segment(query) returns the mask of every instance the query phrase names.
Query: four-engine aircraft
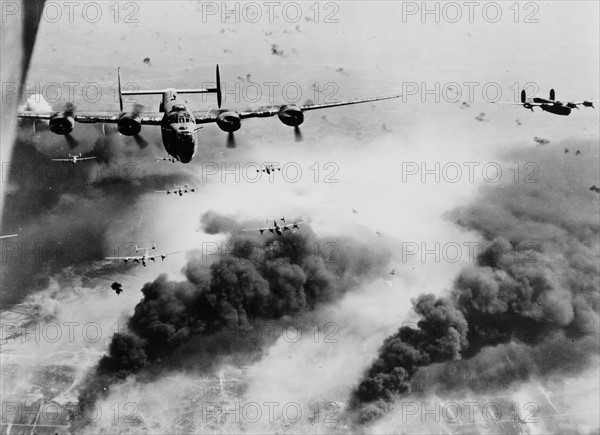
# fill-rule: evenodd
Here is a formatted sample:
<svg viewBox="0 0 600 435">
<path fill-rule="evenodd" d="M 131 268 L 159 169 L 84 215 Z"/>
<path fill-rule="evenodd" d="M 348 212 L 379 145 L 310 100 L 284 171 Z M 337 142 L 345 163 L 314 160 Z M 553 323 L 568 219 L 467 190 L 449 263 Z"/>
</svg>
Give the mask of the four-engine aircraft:
<svg viewBox="0 0 600 435">
<path fill-rule="evenodd" d="M 69 158 L 57 159 L 52 159 L 52 161 L 61 162 L 63 162 L 75 164 L 79 161 L 91 160 L 97 158 L 95 157 L 82 157 L 82 155 L 80 152 L 78 155 L 74 155 L 72 156 L 69 152 Z"/>
<path fill-rule="evenodd" d="M 262 236 L 265 231 L 268 231 L 274 234 L 282 235 L 283 231 L 287 231 L 293 229 L 299 229 L 299 225 L 307 223 L 303 221 L 298 222 L 294 222 L 290 224 L 285 224 L 285 218 L 281 217 L 282 225 L 278 224 L 277 220 L 273 220 L 273 226 L 267 227 L 248 229 L 244 229 L 241 231 L 259 231 Z"/>
<path fill-rule="evenodd" d="M 265 172 L 270 175 L 270 174 L 275 172 L 276 171 L 281 171 L 281 169 L 278 164 L 267 164 L 256 170 L 258 172 Z"/>
<path fill-rule="evenodd" d="M 239 130 L 243 119 L 277 116 L 286 125 L 294 127 L 297 138 L 300 134 L 298 126 L 303 123 L 305 111 L 398 98 L 400 95 L 353 100 L 332 103 L 314 104 L 299 106 L 291 104 L 263 107 L 256 110 L 240 111 L 220 109 L 222 97 L 219 68 L 217 64 L 216 71 L 216 87 L 203 89 L 175 89 L 171 88 L 154 90 L 122 90 L 121 86 L 120 69 L 118 70 L 119 112 L 115 113 L 97 112 L 76 113 L 73 105 L 68 103 L 63 111 L 46 112 L 18 111 L 18 117 L 23 118 L 48 120 L 50 130 L 54 133 L 68 136 L 72 131 L 76 122 L 83 123 L 116 123 L 119 133 L 139 139 L 142 125 L 160 125 L 161 129 L 163 144 L 167 153 L 183 163 L 189 163 L 196 153 L 198 146 L 197 132 L 203 124 L 216 123 L 219 128 L 229 134 L 228 143 L 235 147 L 233 132 Z M 191 111 L 184 100 L 180 98 L 180 94 L 199 94 L 202 93 L 216 93 L 219 109 L 200 112 Z M 123 109 L 123 95 L 163 95 L 158 112 L 142 112 L 142 106 L 137 104 L 128 112 Z"/>
<path fill-rule="evenodd" d="M 178 162 L 177 161 L 174 157 L 170 156 L 164 156 L 166 157 L 158 158 L 157 156 L 156 160 L 159 161 L 168 161 L 172 163 Z"/>
<path fill-rule="evenodd" d="M 186 184 L 185 184 L 181 186 L 175 186 L 173 187 L 175 188 L 164 191 L 154 191 L 157 193 L 166 193 L 167 195 L 172 194 L 183 196 L 184 193 L 192 192 L 196 192 L 194 187 L 190 187 Z"/>
<path fill-rule="evenodd" d="M 156 245 L 154 244 L 150 247 L 140 248 L 135 244 L 135 252 L 144 251 L 142 255 L 138 256 L 112 257 L 105 257 L 105 259 L 110 260 L 123 260 L 126 265 L 130 261 L 137 263 L 141 263 L 145 268 L 148 260 L 156 261 L 156 258 L 161 258 L 162 262 L 167 256 L 179 253 L 182 251 L 178 251 L 164 254 L 150 254 L 149 251 L 156 251 Z"/>
<path fill-rule="evenodd" d="M 521 103 L 509 102 L 498 102 L 501 104 L 521 105 L 526 108 L 531 110 L 533 112 L 534 107 L 539 107 L 543 110 L 554 114 L 566 116 L 570 114 L 573 108 L 579 109 L 579 105 L 586 107 L 590 107 L 594 108 L 593 102 L 598 101 L 598 100 L 575 102 L 563 102 L 556 100 L 555 90 L 551 88 L 548 99 L 537 97 L 531 98 L 527 98 L 525 90 L 521 90 Z"/>
</svg>

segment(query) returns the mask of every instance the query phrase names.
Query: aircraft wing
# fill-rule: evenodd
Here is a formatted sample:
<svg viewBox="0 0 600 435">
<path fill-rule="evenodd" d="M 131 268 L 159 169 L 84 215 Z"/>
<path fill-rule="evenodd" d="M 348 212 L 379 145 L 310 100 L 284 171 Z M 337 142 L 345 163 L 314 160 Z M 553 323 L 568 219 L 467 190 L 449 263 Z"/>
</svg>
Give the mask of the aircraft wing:
<svg viewBox="0 0 600 435">
<path fill-rule="evenodd" d="M 82 123 L 117 123 L 121 117 L 121 113 L 116 113 L 88 112 L 86 113 L 78 113 L 73 116 L 76 121 Z M 152 112 L 142 112 L 138 114 L 142 125 L 160 125 L 164 116 L 164 113 Z"/>
<path fill-rule="evenodd" d="M 13 235 L 8 235 L 0 236 L 0 239 L 9 238 L 15 237 L 19 235 L 17 234 L 11 234 Z"/>
<path fill-rule="evenodd" d="M 330 103 L 312 104 L 300 106 L 299 107 L 302 112 L 306 111 L 320 109 L 364 103 L 398 98 L 402 95 L 396 95 L 392 96 L 368 98 L 364 99 L 359 99 Z M 250 111 L 240 112 L 240 117 L 241 119 L 257 117 L 268 117 L 277 115 L 283 106 L 279 105 L 280 106 L 272 106 L 260 108 L 254 111 Z"/>
<path fill-rule="evenodd" d="M 60 112 L 46 112 L 26 111 L 21 111 L 17 112 L 17 117 L 24 119 L 32 119 L 49 120 L 53 116 L 59 113 Z"/>
<path fill-rule="evenodd" d="M 542 103 L 527 102 L 525 103 L 518 102 L 514 102 L 496 101 L 498 102 L 493 102 L 491 103 L 498 104 L 516 105 L 525 106 L 541 106 L 544 104 Z M 547 105 L 552 103 L 546 103 Z"/>
<path fill-rule="evenodd" d="M 242 231 L 268 231 L 270 229 L 274 229 L 274 227 L 265 227 L 263 228 L 258 228 L 246 229 L 242 229 Z"/>
<path fill-rule="evenodd" d="M 71 162 L 74 160 L 70 159 L 51 159 L 52 161 L 61 162 Z"/>
<path fill-rule="evenodd" d="M 305 111 L 335 107 L 349 105 L 393 99 L 401 97 L 401 95 L 393 95 L 395 96 L 377 97 L 351 100 L 331 103 L 311 104 L 299 106 L 299 109 L 304 112 Z M 284 105 L 275 105 L 273 106 L 264 106 L 252 111 L 247 111 L 237 112 L 241 119 L 270 117 L 277 115 Z M 194 112 L 195 119 L 197 124 L 216 122 L 218 115 L 223 111 L 215 110 L 210 110 L 206 112 Z"/>
<path fill-rule="evenodd" d="M 84 157 L 82 158 L 81 158 L 76 159 L 80 161 L 87 160 L 96 159 L 96 157 Z"/>
<path fill-rule="evenodd" d="M 592 103 L 600 101 L 600 100 L 584 100 L 586 101 L 574 102 L 567 102 L 563 104 L 568 105 L 576 106 L 579 105 L 590 106 L 594 107 Z"/>
<path fill-rule="evenodd" d="M 80 112 L 72 115 L 75 121 L 81 123 L 117 123 L 122 115 L 122 113 L 116 112 Z M 48 112 L 20 111 L 16 114 L 19 118 L 28 119 L 34 119 L 49 120 L 54 116 L 62 113 L 58 111 Z M 141 124 L 146 125 L 160 125 L 164 115 L 163 113 L 153 112 L 140 112 L 139 116 Z"/>
<path fill-rule="evenodd" d="M 141 260 L 142 258 L 142 256 L 131 256 L 127 257 L 105 257 L 106 260 L 130 260 L 132 261 L 138 259 L 136 260 Z"/>
<path fill-rule="evenodd" d="M 184 251 L 176 251 L 167 253 L 160 254 L 156 254 L 148 255 L 145 260 L 149 260 L 156 261 L 157 258 L 161 258 L 163 260 L 167 257 L 171 255 L 177 254 L 182 252 Z"/>
<path fill-rule="evenodd" d="M 175 251 L 173 252 L 169 252 L 169 253 L 154 255 L 158 257 L 164 256 L 164 257 L 176 254 L 183 252 L 184 251 Z"/>
<path fill-rule="evenodd" d="M 299 222 L 286 223 L 286 224 L 280 226 L 283 228 L 287 228 L 291 229 L 294 228 L 295 224 L 296 226 L 300 225 L 305 224 L 307 223 L 303 221 L 299 221 Z"/>
</svg>

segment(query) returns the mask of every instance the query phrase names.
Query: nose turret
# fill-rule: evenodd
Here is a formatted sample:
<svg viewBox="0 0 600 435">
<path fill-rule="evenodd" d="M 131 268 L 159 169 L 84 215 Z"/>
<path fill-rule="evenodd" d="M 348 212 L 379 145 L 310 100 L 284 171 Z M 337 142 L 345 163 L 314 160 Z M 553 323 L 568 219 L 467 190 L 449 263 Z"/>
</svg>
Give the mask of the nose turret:
<svg viewBox="0 0 600 435">
<path fill-rule="evenodd" d="M 196 144 L 193 135 L 190 131 L 184 130 L 186 131 L 178 131 L 176 141 L 177 142 L 178 154 L 182 163 L 187 163 L 192 160 L 196 150 Z"/>
</svg>

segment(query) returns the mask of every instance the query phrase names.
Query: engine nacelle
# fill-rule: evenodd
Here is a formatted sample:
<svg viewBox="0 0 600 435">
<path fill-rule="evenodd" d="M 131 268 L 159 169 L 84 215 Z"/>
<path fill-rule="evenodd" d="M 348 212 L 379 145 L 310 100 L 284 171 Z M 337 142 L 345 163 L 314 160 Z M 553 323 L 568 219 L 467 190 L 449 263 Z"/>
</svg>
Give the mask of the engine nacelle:
<svg viewBox="0 0 600 435">
<path fill-rule="evenodd" d="M 72 132 L 75 123 L 73 117 L 62 113 L 54 116 L 50 118 L 49 123 L 49 128 L 53 133 L 61 135 L 66 135 Z"/>
<path fill-rule="evenodd" d="M 133 136 L 139 134 L 142 126 L 140 117 L 134 113 L 125 113 L 119 118 L 118 123 L 118 131 L 122 134 L 128 136 Z"/>
<path fill-rule="evenodd" d="M 240 129 L 241 125 L 241 120 L 239 114 L 233 111 L 227 111 L 219 114 L 217 117 L 216 123 L 221 130 L 227 132 L 234 132 Z"/>
<path fill-rule="evenodd" d="M 304 115 L 302 111 L 298 106 L 292 105 L 285 105 L 280 108 L 278 115 L 280 121 L 286 125 L 294 127 L 298 126 L 303 123 L 304 119 Z"/>
</svg>

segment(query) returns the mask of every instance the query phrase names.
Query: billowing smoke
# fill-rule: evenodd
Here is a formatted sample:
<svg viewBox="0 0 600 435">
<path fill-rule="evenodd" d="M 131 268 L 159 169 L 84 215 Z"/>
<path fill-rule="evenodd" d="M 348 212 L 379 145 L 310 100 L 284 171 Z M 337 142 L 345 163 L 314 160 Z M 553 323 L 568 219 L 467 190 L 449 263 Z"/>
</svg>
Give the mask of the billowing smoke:
<svg viewBox="0 0 600 435">
<path fill-rule="evenodd" d="M 71 143 L 63 137 L 50 133 L 43 122 L 37 121 L 35 134 L 30 124 L 21 126 L 10 164 L 3 166 L 3 182 L 6 188 L 6 206 L 2 211 L 3 229 L 19 234 L 18 238 L 3 241 L 0 266 L 2 275 L 2 301 L 7 304 L 18 303 L 34 290 L 47 287 L 51 276 L 66 267 L 102 259 L 106 256 L 125 255 L 130 253 L 116 247 L 137 243 L 132 234 L 122 235 L 122 228 L 134 226 L 140 219 L 135 206 L 146 194 L 172 187 L 176 183 L 188 182 L 189 175 L 153 161 L 152 154 L 159 154 L 158 144 L 148 149 L 151 158 L 140 157 L 141 152 L 134 142 L 117 134 L 103 134 L 91 127 L 77 125 L 74 134 L 79 148 L 70 149 Z M 85 156 L 93 155 L 96 159 L 75 164 L 53 162 L 50 158 L 64 158 L 71 154 L 81 152 Z M 149 139 L 153 133 L 148 130 L 145 134 Z"/>
<path fill-rule="evenodd" d="M 247 331 L 264 321 L 273 321 L 300 316 L 320 305 L 337 300 L 348 291 L 358 286 L 362 280 L 382 274 L 389 260 L 389 252 L 369 245 L 340 238 L 325 241 L 316 237 L 308 225 L 304 225 L 298 230 L 284 232 L 282 236 L 240 233 L 240 225 L 213 212 L 209 212 L 200 219 L 206 232 L 218 232 L 217 222 L 225 222 L 225 227 L 236 226 L 223 246 L 229 247 L 216 258 L 209 259 L 202 253 L 192 257 L 184 268 L 186 280 L 178 282 L 169 280 L 164 273 L 142 288 L 143 297 L 128 322 L 126 330 L 114 335 L 108 351 L 85 384 L 80 399 L 83 406 L 95 401 L 100 393 L 113 383 L 141 370 L 162 363 L 173 369 L 174 360 L 180 361 L 187 353 L 193 354 L 195 367 L 210 368 L 219 355 L 255 350 L 262 343 L 233 343 L 237 331 Z M 335 259 L 330 257 L 328 251 L 316 248 L 326 243 L 333 243 L 337 248 Z M 178 357 L 169 358 L 177 352 Z"/>
<path fill-rule="evenodd" d="M 567 162 L 559 172 L 553 157 L 539 151 L 533 156 L 543 170 L 531 183 L 509 183 L 484 189 L 474 204 L 457 210 L 450 215 L 463 228 L 477 231 L 487 243 L 486 249 L 480 250 L 475 263 L 460 272 L 447 296 L 423 295 L 413 300 L 414 309 L 420 319 L 416 326 L 404 326 L 383 342 L 377 358 L 353 392 L 351 407 L 358 411 L 358 421 L 367 422 L 387 412 L 398 397 L 414 393 L 466 390 L 488 392 L 537 376 L 577 373 L 588 367 L 592 358 L 598 355 L 599 309 L 599 228 L 596 198 L 585 188 L 589 181 L 597 179 L 593 162 L 584 164 Z"/>
<path fill-rule="evenodd" d="M 201 224 L 204 231 L 208 234 L 216 234 L 226 232 L 230 232 L 237 228 L 238 225 L 235 219 L 231 217 L 220 215 L 213 211 L 208 211 L 202 216 L 201 220 Z"/>
<path fill-rule="evenodd" d="M 28 97 L 25 103 L 18 110 L 31 111 L 44 112 L 48 112 L 52 111 L 52 108 L 48 102 L 44 99 L 43 95 L 39 94 L 35 94 Z"/>
</svg>

